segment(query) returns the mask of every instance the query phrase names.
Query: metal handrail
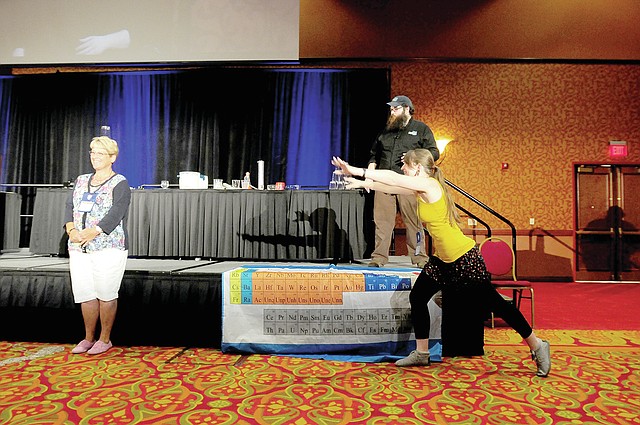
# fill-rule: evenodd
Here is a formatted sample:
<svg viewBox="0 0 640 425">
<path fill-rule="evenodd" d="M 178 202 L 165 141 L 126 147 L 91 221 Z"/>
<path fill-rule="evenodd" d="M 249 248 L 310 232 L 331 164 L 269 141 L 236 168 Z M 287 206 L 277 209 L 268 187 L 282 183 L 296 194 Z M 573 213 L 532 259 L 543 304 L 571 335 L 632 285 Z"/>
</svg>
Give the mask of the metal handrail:
<svg viewBox="0 0 640 425">
<path fill-rule="evenodd" d="M 456 207 L 470 217 L 475 220 L 482 225 L 487 229 L 487 238 L 492 236 L 491 235 L 491 228 L 487 223 L 471 212 L 457 203 L 455 203 Z"/>
<path fill-rule="evenodd" d="M 510 227 L 511 231 L 512 241 L 512 245 L 514 253 L 514 256 L 516 256 L 516 229 L 514 225 L 506 218 L 488 206 L 465 191 L 448 180 L 445 179 L 445 183 L 452 188 L 465 197 L 491 214 L 495 217 L 502 221 Z"/>
</svg>

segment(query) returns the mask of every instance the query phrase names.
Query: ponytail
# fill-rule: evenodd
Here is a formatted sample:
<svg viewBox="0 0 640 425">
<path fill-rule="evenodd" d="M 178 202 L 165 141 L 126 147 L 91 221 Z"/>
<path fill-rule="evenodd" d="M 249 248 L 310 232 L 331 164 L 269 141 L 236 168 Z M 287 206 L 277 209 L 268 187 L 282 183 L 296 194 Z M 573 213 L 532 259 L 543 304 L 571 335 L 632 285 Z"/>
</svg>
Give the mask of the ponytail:
<svg viewBox="0 0 640 425">
<path fill-rule="evenodd" d="M 444 174 L 438 166 L 434 165 L 432 169 L 433 171 L 433 178 L 437 180 L 440 184 L 443 190 L 443 194 L 447 208 L 449 221 L 452 226 L 459 226 L 461 219 L 454 201 L 445 179 Z"/>
<path fill-rule="evenodd" d="M 449 222 L 453 226 L 459 226 L 461 219 L 454 201 L 447 184 L 442 170 L 437 166 L 430 151 L 426 149 L 416 149 L 408 151 L 405 155 L 404 161 L 413 164 L 421 164 L 427 171 L 430 176 L 437 180 L 442 188 L 447 209 Z"/>
</svg>

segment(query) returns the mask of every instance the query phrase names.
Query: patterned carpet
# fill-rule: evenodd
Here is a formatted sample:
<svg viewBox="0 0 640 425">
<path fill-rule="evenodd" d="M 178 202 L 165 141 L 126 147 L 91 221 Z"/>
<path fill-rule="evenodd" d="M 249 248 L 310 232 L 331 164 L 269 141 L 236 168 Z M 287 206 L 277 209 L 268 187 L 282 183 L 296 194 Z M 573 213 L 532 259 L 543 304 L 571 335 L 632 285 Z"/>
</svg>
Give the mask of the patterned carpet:
<svg viewBox="0 0 640 425">
<path fill-rule="evenodd" d="M 553 370 L 548 378 L 534 377 L 535 367 L 526 348 L 515 332 L 507 329 L 486 329 L 486 356 L 470 358 L 452 358 L 425 368 L 400 369 L 389 363 L 354 363 L 260 355 L 243 356 L 223 354 L 217 350 L 201 349 L 144 347 L 117 347 L 100 356 L 70 355 L 71 345 L 0 342 L 0 424 L 348 424 L 640 424 L 640 331 L 538 330 L 538 334 L 552 343 Z"/>
</svg>

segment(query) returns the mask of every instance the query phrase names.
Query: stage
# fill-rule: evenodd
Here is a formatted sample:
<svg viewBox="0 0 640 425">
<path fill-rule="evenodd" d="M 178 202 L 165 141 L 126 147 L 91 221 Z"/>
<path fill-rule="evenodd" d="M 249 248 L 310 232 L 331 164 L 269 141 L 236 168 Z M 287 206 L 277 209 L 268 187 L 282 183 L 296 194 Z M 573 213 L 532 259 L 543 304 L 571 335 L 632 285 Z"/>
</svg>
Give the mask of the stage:
<svg viewBox="0 0 640 425">
<path fill-rule="evenodd" d="M 329 266 L 331 259 L 307 261 L 232 261 L 129 258 L 119 295 L 118 314 L 112 335 L 115 344 L 122 346 L 145 345 L 201 347 L 220 348 L 222 329 L 222 276 L 225 272 L 241 267 L 262 265 Z M 0 340 L 74 343 L 83 337 L 83 328 L 79 306 L 73 303 L 67 257 L 34 255 L 25 249 L 18 252 L 0 255 L 0 321 L 4 324 L 0 329 Z M 384 269 L 398 268 L 413 271 L 418 270 L 411 265 L 409 257 L 390 257 L 390 263 Z M 364 270 L 373 270 L 366 267 L 368 260 L 362 259 L 339 265 L 360 267 Z"/>
</svg>

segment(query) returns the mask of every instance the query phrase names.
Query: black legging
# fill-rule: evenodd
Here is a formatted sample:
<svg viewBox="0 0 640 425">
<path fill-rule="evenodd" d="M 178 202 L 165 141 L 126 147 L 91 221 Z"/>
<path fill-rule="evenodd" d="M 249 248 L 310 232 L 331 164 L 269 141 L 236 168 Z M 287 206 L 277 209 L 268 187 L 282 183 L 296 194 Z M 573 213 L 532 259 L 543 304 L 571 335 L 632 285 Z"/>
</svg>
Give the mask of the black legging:
<svg viewBox="0 0 640 425">
<path fill-rule="evenodd" d="M 478 294 L 478 303 L 484 303 L 484 307 L 502 319 L 524 338 L 531 335 L 532 329 L 522 313 L 513 304 L 506 301 L 491 284 L 491 277 L 487 270 L 483 259 L 478 249 L 474 247 L 457 260 L 451 263 L 446 263 L 433 255 L 416 280 L 410 292 L 411 317 L 416 339 L 427 339 L 430 331 L 430 317 L 427 304 L 434 294 L 445 287 L 455 287 L 457 291 Z M 446 308 L 446 296 L 443 300 L 443 308 Z"/>
</svg>

